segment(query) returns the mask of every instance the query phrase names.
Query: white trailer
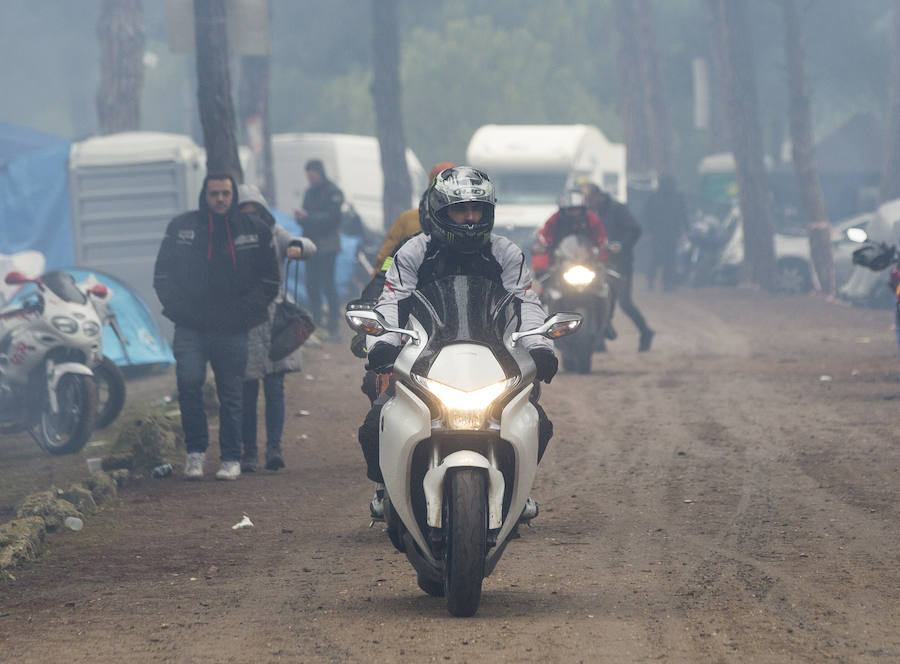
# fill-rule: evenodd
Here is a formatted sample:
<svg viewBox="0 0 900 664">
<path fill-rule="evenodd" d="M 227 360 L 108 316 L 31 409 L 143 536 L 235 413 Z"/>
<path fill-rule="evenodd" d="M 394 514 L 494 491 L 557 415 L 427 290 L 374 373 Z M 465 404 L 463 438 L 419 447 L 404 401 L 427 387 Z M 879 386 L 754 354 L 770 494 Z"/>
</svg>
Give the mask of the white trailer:
<svg viewBox="0 0 900 664">
<path fill-rule="evenodd" d="M 467 163 L 485 171 L 495 184 L 498 202 L 496 217 L 496 229 L 521 241 L 526 240 L 521 235 L 530 233 L 542 225 L 556 209 L 559 194 L 582 178 L 595 182 L 617 199 L 624 202 L 627 196 L 626 155 L 625 145 L 610 142 L 598 128 L 588 125 L 484 125 L 471 137 L 466 154 Z"/>
<path fill-rule="evenodd" d="M 362 219 L 366 229 L 376 234 L 383 234 L 385 230 L 382 204 L 384 187 L 378 139 L 370 136 L 326 133 L 285 133 L 272 136 L 273 165 L 276 195 L 276 207 L 289 214 L 302 206 L 302 200 L 308 186 L 303 165 L 309 160 L 316 158 L 322 161 L 327 175 L 343 192 L 347 202 L 352 205 Z M 426 185 L 426 173 L 412 149 L 407 149 L 406 158 L 412 189 L 411 207 L 415 207 Z"/>
</svg>

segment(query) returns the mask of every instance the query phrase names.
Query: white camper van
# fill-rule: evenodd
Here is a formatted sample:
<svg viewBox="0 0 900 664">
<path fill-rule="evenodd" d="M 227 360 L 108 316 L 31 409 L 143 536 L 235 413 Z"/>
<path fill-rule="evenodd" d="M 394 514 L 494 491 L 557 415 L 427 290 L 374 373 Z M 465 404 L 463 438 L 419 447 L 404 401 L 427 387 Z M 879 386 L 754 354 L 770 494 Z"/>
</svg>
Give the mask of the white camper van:
<svg viewBox="0 0 900 664">
<path fill-rule="evenodd" d="M 323 162 L 326 174 L 343 192 L 347 202 L 351 204 L 362 219 L 367 230 L 380 235 L 385 232 L 382 203 L 384 186 L 378 139 L 370 136 L 326 133 L 287 133 L 274 135 L 272 139 L 273 165 L 276 194 L 276 207 L 289 214 L 302 206 L 303 197 L 308 186 L 303 165 L 310 159 L 317 158 Z M 415 207 L 426 184 L 426 173 L 413 151 L 407 148 L 406 157 L 412 188 L 411 206 Z"/>
<path fill-rule="evenodd" d="M 558 195 L 568 186 L 572 186 L 579 177 L 584 177 L 598 184 L 620 201 L 626 201 L 626 151 L 624 145 L 610 142 L 597 127 L 580 125 L 485 125 L 477 130 L 470 141 L 466 155 L 467 163 L 485 171 L 495 184 L 498 202 L 495 226 L 498 232 L 524 243 L 523 249 L 530 247 L 530 234 L 542 225 L 557 208 Z"/>
<path fill-rule="evenodd" d="M 135 131 L 90 138 L 72 144 L 69 161 L 69 180 L 75 260 L 78 266 L 104 271 L 122 280 L 138 292 L 168 333 L 172 326 L 161 318 L 161 308 L 152 285 L 154 263 L 168 222 L 177 215 L 196 208 L 206 170 L 206 153 L 188 136 L 167 133 Z M 256 183 L 256 168 L 250 148 L 240 147 L 239 154 L 246 182 Z"/>
</svg>

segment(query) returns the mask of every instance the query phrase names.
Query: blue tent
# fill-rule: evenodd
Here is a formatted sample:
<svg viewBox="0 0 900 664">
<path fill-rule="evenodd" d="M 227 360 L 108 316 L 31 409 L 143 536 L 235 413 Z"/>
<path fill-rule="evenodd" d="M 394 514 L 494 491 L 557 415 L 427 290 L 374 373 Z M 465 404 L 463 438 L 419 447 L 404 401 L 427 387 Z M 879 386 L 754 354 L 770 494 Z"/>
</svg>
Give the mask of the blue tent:
<svg viewBox="0 0 900 664">
<path fill-rule="evenodd" d="M 67 165 L 71 142 L 67 139 L 27 128 L 0 122 L 0 253 L 12 254 L 29 249 L 41 251 L 46 256 L 46 269 L 50 270 L 74 263 L 70 207 L 67 183 Z"/>
<path fill-rule="evenodd" d="M 109 325 L 103 327 L 103 353 L 120 366 L 132 366 L 152 364 L 167 365 L 175 363 L 171 348 L 147 306 L 136 292 L 118 279 L 102 271 L 76 268 L 64 268 L 79 284 L 92 281 L 91 276 L 98 282 L 106 285 L 112 295 L 107 302 L 116 315 L 119 327 L 126 342 L 124 347 Z"/>
</svg>

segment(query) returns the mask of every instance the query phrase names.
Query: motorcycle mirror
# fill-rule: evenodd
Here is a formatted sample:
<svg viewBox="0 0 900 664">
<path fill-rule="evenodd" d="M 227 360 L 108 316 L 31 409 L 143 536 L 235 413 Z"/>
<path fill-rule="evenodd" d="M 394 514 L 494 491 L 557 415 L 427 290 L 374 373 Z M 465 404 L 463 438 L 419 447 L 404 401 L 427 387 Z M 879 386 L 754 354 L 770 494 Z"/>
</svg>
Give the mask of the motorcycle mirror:
<svg viewBox="0 0 900 664">
<path fill-rule="evenodd" d="M 34 281 L 28 278 L 23 274 L 17 271 L 13 271 L 8 273 L 5 278 L 5 283 L 8 285 L 18 285 Z"/>
<path fill-rule="evenodd" d="M 88 290 L 89 293 L 99 298 L 106 298 L 108 295 L 108 290 L 106 286 L 102 283 L 98 283 Z"/>
<path fill-rule="evenodd" d="M 514 343 L 523 337 L 535 335 L 541 335 L 551 339 L 554 339 L 573 334 L 579 330 L 583 320 L 582 315 L 575 313 L 570 313 L 560 312 L 547 319 L 544 324 L 537 328 L 522 332 L 513 332 L 510 339 Z"/>
<path fill-rule="evenodd" d="M 373 336 L 381 336 L 387 332 L 386 323 L 383 318 L 377 312 L 358 309 L 357 310 L 347 311 L 345 315 L 349 325 L 354 331 L 363 333 Z"/>
<path fill-rule="evenodd" d="M 396 328 L 388 327 L 387 322 L 382 315 L 375 311 L 359 310 L 354 310 L 345 312 L 346 319 L 349 325 L 354 331 L 366 334 L 372 336 L 379 336 L 389 333 L 396 333 L 411 338 L 415 344 L 419 342 L 419 334 L 415 331 L 402 328 Z"/>
<path fill-rule="evenodd" d="M 583 318 L 580 314 L 574 313 L 559 313 L 551 317 L 547 323 L 549 323 L 549 327 L 543 335 L 551 339 L 555 339 L 576 333 L 580 328 L 583 322 Z"/>
</svg>

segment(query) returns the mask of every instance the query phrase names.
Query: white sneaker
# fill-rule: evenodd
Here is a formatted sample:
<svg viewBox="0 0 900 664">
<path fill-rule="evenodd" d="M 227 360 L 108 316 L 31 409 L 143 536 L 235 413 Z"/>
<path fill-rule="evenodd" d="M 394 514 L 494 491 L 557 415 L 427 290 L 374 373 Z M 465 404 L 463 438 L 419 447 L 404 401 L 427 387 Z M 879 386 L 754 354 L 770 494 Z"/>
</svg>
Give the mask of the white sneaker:
<svg viewBox="0 0 900 664">
<path fill-rule="evenodd" d="M 236 480 L 241 474 L 240 462 L 236 461 L 223 461 L 215 476 L 217 480 Z"/>
<path fill-rule="evenodd" d="M 202 479 L 204 474 L 205 454 L 204 452 L 187 453 L 184 470 L 184 476 L 188 479 L 193 480 Z"/>
</svg>

